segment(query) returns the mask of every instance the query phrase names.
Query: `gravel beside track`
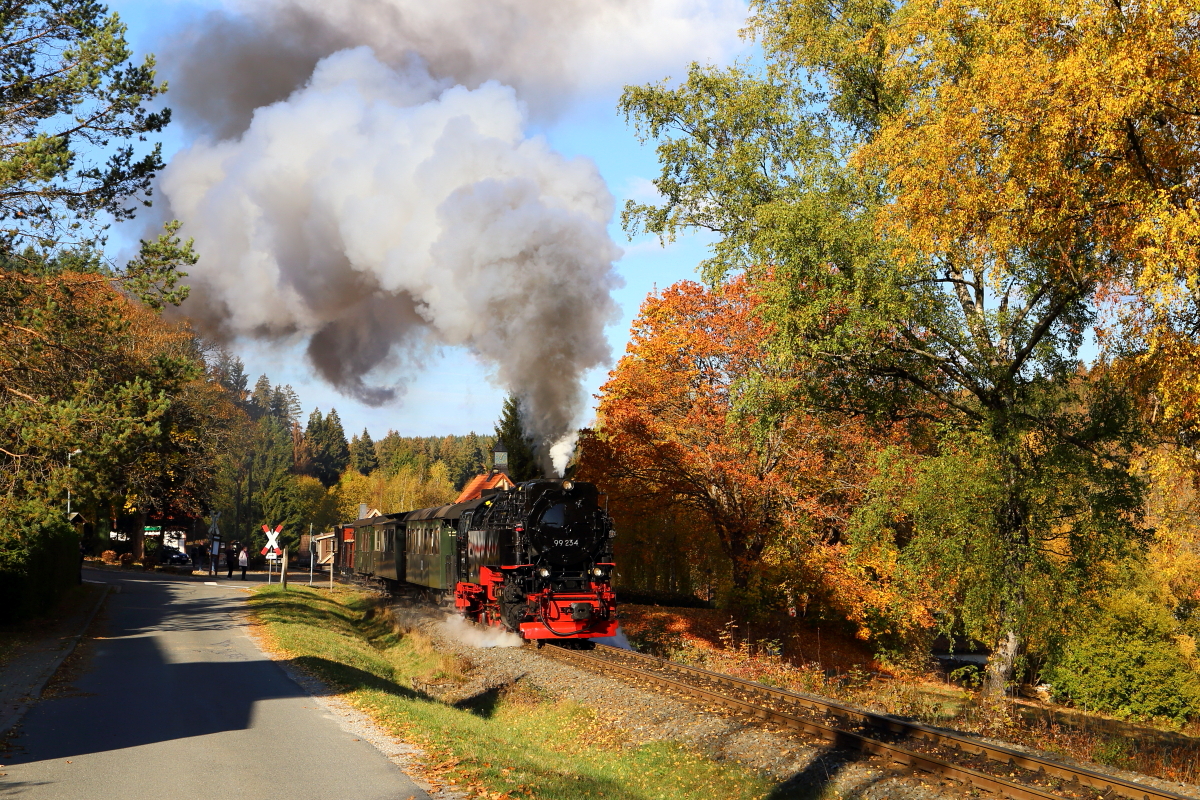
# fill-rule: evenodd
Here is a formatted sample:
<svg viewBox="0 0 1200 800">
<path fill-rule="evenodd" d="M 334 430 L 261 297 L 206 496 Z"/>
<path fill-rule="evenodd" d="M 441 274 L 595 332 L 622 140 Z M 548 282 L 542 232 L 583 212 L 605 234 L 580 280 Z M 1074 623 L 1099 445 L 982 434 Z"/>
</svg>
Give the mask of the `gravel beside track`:
<svg viewBox="0 0 1200 800">
<path fill-rule="evenodd" d="M 1161 791 L 1168 797 L 1196 797 L 1200 788 L 1076 762 L 1017 746 L 951 730 L 873 714 L 865 709 L 812 696 L 797 695 L 748 681 L 601 645 L 597 650 L 574 655 L 585 661 L 599 659 L 596 665 L 602 672 L 609 666 L 644 671 L 654 683 L 664 679 L 711 691 L 799 719 L 805 719 L 846 731 L 856 731 L 879 741 L 893 741 L 905 749 L 981 772 L 980 779 L 995 778 L 1039 790 L 1051 789 L 1054 795 L 1072 798 L 1108 797 L 1113 794 L 1138 800 Z M 989 747 L 999 748 L 987 755 L 980 751 Z M 1013 769 L 1013 760 L 1024 769 Z M 1116 778 L 1129 784 L 1118 785 Z M 1075 767 L 1080 772 L 1068 774 Z"/>
<path fill-rule="evenodd" d="M 595 709 L 618 733 L 618 739 L 628 747 L 659 740 L 678 741 L 716 760 L 733 761 L 761 771 L 796 791 L 796 797 L 931 800 L 938 798 L 992 796 L 962 784 L 885 762 L 882 758 L 833 749 L 824 742 L 723 709 L 702 707 L 697 701 L 666 694 L 662 688 L 633 686 L 628 679 L 613 679 L 541 654 L 532 647 L 480 647 L 465 643 L 455 627 L 443 624 L 444 617 L 418 611 L 401 611 L 402 622 L 425 631 L 439 650 L 456 654 L 470 662 L 469 683 L 452 690 L 444 699 L 451 702 L 520 682 L 531 685 L 556 698 L 567 699 Z M 1200 787 L 1161 780 L 1092 764 L 1079 764 L 1090 769 L 1200 800 Z M 1048 755 L 1027 748 L 996 741 L 990 743 L 1044 757 Z M 1081 796 L 1099 796 L 1098 792 L 1081 788 Z M 1075 764 L 1069 759 L 1057 758 L 1063 764 Z"/>
<path fill-rule="evenodd" d="M 709 710 L 657 690 L 646 690 L 543 656 L 531 647 L 475 647 L 452 636 L 440 617 L 413 611 L 398 611 L 397 618 L 403 624 L 417 627 L 430 637 L 439 650 L 457 655 L 472 663 L 468 684 L 447 691 L 442 698 L 449 703 L 520 682 L 533 686 L 555 698 L 570 700 L 596 710 L 617 732 L 625 747 L 663 740 L 680 742 L 711 758 L 738 763 L 754 768 L 797 790 L 795 797 L 858 798 L 865 800 L 937 800 L 988 795 L 964 788 L 961 784 L 910 771 L 879 759 L 832 749 L 829 745 L 720 710 Z M 438 687 L 420 687 L 430 693 Z"/>
</svg>

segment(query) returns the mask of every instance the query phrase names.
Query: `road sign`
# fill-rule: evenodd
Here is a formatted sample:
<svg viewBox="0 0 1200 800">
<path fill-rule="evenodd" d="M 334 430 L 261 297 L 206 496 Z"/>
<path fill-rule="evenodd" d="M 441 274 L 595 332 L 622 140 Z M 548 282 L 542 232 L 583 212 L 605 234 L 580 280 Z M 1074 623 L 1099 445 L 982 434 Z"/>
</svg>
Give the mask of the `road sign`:
<svg viewBox="0 0 1200 800">
<path fill-rule="evenodd" d="M 282 530 L 282 523 L 275 527 L 273 531 L 266 525 L 262 525 L 263 530 L 268 538 L 268 542 L 261 552 L 273 560 L 281 550 L 278 544 L 278 537 Z"/>
</svg>

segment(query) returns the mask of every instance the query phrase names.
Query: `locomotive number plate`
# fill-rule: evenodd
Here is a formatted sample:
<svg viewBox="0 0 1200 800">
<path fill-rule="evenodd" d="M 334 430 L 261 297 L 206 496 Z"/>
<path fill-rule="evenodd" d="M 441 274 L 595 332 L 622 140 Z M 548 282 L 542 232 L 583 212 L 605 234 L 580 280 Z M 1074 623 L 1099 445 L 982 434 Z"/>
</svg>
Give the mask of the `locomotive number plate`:
<svg viewBox="0 0 1200 800">
<path fill-rule="evenodd" d="M 566 547 L 579 546 L 579 540 L 575 539 L 559 539 L 554 541 L 554 547 Z"/>
</svg>

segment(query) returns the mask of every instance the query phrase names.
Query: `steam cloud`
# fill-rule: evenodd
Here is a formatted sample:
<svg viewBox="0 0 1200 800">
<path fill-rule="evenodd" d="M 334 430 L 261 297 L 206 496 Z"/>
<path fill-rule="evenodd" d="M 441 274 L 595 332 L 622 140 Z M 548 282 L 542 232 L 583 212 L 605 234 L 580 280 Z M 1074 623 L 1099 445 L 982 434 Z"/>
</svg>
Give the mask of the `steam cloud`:
<svg viewBox="0 0 1200 800">
<path fill-rule="evenodd" d="M 745 0 L 437 0 L 339 0 L 233 0 L 226 11 L 211 12 L 180 27 L 160 51 L 172 85 L 171 100 L 186 124 L 224 139 L 244 131 L 255 109 L 283 99 L 306 82 L 318 61 L 335 51 L 369 45 L 382 62 L 404 68 L 416 54 L 435 78 L 473 88 L 492 79 L 514 87 L 538 117 L 553 114 L 578 97 L 645 80 L 656 80 L 692 61 L 724 60 L 737 46 L 737 31 L 747 15 Z"/>
<path fill-rule="evenodd" d="M 471 647 L 482 648 L 498 648 L 519 647 L 523 645 L 523 639 L 515 633 L 493 627 L 483 627 L 467 621 L 464 617 L 456 615 L 447 615 L 440 624 L 442 633 L 448 637 L 460 643 Z"/>
<path fill-rule="evenodd" d="M 418 368 L 431 349 L 462 345 L 489 366 L 496 381 L 520 396 L 526 429 L 534 436 L 545 468 L 561 471 L 574 445 L 569 433 L 584 407 L 581 375 L 611 360 L 603 329 L 619 312 L 609 293 L 621 283 L 611 264 L 621 255 L 606 233 L 614 201 L 592 161 L 556 154 L 541 137 L 525 135 L 527 112 L 548 116 L 576 95 L 662 71 L 700 56 L 721 57 L 745 10 L 739 0 L 557 0 L 444 0 L 435 4 L 403 0 L 276 0 L 196 20 L 167 51 L 173 103 L 201 138 L 175 156 L 161 177 L 160 191 L 203 257 L 188 279 L 193 291 L 184 310 L 211 333 L 271 339 L 303 337 L 316 372 L 348 395 L 377 406 L 394 400 L 404 388 L 393 376 Z"/>
</svg>

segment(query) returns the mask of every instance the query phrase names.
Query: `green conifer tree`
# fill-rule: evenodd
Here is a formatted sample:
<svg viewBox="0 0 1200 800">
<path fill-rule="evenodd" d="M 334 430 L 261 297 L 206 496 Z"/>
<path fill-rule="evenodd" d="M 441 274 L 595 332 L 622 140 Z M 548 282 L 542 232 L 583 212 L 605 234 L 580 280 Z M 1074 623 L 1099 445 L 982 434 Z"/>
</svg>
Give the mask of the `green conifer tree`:
<svg viewBox="0 0 1200 800">
<path fill-rule="evenodd" d="M 508 453 L 508 474 L 516 482 L 529 481 L 542 475 L 530 440 L 524 430 L 520 415 L 520 403 L 516 395 L 510 395 L 505 401 L 500 419 L 495 428 L 497 440 L 503 443 Z"/>
<path fill-rule="evenodd" d="M 328 415 L 323 418 L 318 408 L 310 416 L 308 427 L 304 434 L 312 464 L 313 474 L 327 487 L 334 485 L 350 463 L 349 445 L 339 418 L 335 409 L 331 409 Z"/>
<path fill-rule="evenodd" d="M 357 436 L 353 437 L 350 446 L 350 463 L 357 471 L 364 475 L 368 475 L 375 471 L 379 466 L 375 450 L 375 445 L 369 434 L 368 430 L 364 428 L 361 437 Z"/>
</svg>

